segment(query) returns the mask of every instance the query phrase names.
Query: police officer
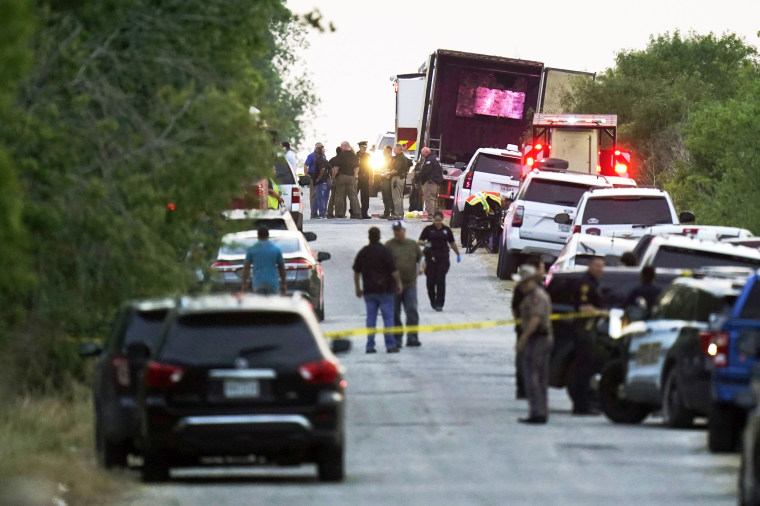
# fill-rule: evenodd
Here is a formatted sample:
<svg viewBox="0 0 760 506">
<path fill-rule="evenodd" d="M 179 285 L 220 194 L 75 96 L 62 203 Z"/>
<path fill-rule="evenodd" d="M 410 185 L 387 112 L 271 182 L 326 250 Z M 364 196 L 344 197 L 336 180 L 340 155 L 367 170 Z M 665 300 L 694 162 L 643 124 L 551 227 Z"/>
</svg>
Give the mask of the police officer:
<svg viewBox="0 0 760 506">
<path fill-rule="evenodd" d="M 526 393 L 524 376 L 521 353 L 516 353 L 515 359 L 516 379 L 516 399 L 526 399 Z M 524 284 L 518 283 L 513 290 L 511 306 L 512 312 L 514 318 L 521 318 L 520 313 L 520 305 L 525 297 Z M 525 264 L 530 265 L 536 268 L 536 276 L 541 286 L 546 276 L 545 263 L 541 257 L 528 259 Z M 519 336 L 522 331 L 522 325 L 518 324 L 515 327 L 515 333 Z"/>
<path fill-rule="evenodd" d="M 550 320 L 551 304 L 549 296 L 539 284 L 537 270 L 534 266 L 527 264 L 522 264 L 514 278 L 518 282 L 524 295 L 519 307 L 519 312 L 522 324 L 516 345 L 516 352 L 521 358 L 525 380 L 525 387 L 530 409 L 528 418 L 519 418 L 518 422 L 530 424 L 545 424 L 548 419 L 548 375 L 549 361 L 552 345 L 552 329 Z"/>
<path fill-rule="evenodd" d="M 424 160 L 420 172 L 420 180 L 422 185 L 425 207 L 427 213 L 427 217 L 424 221 L 431 222 L 437 209 L 437 202 L 439 187 L 443 180 L 442 168 L 437 158 L 427 146 L 421 150 L 421 155 Z"/>
<path fill-rule="evenodd" d="M 359 151 L 356 155 L 359 163 L 358 184 L 358 191 L 360 195 L 361 215 L 363 219 L 370 219 L 368 212 L 369 207 L 370 189 L 372 185 L 372 177 L 371 156 L 367 151 L 367 141 L 361 141 L 358 143 Z"/>
<path fill-rule="evenodd" d="M 588 415 L 599 414 L 591 407 L 591 400 L 590 381 L 593 374 L 594 348 L 596 337 L 596 318 L 587 317 L 577 319 L 575 323 L 574 343 L 575 355 L 568 384 L 569 395 L 573 401 L 573 407 L 572 414 L 577 415 Z M 604 261 L 602 257 L 593 257 L 586 272 L 581 278 L 575 288 L 574 301 L 576 312 L 591 313 L 601 310 L 602 300 L 599 291 L 599 280 L 604 270 Z"/>
</svg>

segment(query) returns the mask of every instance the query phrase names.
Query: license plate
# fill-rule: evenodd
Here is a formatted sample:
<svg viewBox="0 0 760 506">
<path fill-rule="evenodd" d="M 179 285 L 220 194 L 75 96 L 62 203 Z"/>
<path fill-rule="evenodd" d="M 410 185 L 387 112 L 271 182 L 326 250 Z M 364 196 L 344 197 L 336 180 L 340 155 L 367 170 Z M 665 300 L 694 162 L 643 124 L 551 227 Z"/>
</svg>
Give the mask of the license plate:
<svg viewBox="0 0 760 506">
<path fill-rule="evenodd" d="M 570 225 L 568 224 L 559 224 L 559 231 L 562 232 L 570 232 Z"/>
<path fill-rule="evenodd" d="M 225 281 L 230 282 L 239 282 L 241 278 L 240 277 L 236 272 L 225 272 L 224 275 Z"/>
<path fill-rule="evenodd" d="M 260 396 L 260 385 L 258 380 L 224 380 L 224 396 L 227 398 L 252 398 Z"/>
</svg>

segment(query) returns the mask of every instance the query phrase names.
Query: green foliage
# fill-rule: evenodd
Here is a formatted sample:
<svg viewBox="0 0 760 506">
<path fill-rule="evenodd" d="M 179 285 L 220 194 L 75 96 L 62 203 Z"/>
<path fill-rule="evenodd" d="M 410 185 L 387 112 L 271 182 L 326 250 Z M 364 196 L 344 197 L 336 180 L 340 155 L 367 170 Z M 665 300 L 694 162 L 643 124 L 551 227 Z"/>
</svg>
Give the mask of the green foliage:
<svg viewBox="0 0 760 506">
<path fill-rule="evenodd" d="M 619 142 L 632 148 L 637 157 L 639 182 L 647 184 L 663 184 L 671 179 L 676 169 L 689 160 L 689 152 L 684 143 L 684 128 L 691 114 L 715 102 L 719 103 L 735 97 L 751 74 L 757 77 L 756 50 L 731 33 L 722 36 L 690 34 L 683 38 L 679 32 L 651 37 L 647 48 L 642 51 L 621 51 L 616 58 L 616 66 L 599 75 L 595 82 L 578 83 L 571 95 L 565 98 L 566 105 L 580 113 L 605 113 L 618 115 Z"/>
<path fill-rule="evenodd" d="M 62 370 L 77 371 L 77 359 L 60 355 L 53 344 L 61 335 L 101 335 L 116 306 L 124 299 L 182 292 L 190 282 L 187 251 L 214 244 L 215 219 L 247 182 L 268 175 L 279 147 L 273 141 L 273 129 L 294 140 L 301 137 L 300 120 L 315 102 L 310 84 L 297 76 L 294 52 L 303 41 L 301 23 L 277 0 L 106 0 L 95 2 L 48 0 L 36 1 L 37 31 L 19 18 L 32 18 L 26 3 L 20 0 L 0 6 L 0 34 L 3 54 L 18 67 L 14 74 L 3 66 L 0 76 L 21 78 L 25 62 L 35 61 L 19 90 L 9 88 L 7 104 L 0 127 L 0 146 L 7 145 L 8 157 L 0 153 L 0 209 L 6 222 L 0 223 L 0 246 L 6 267 L 25 260 L 37 277 L 37 285 L 27 280 L 28 292 L 12 292 L 29 317 L 15 328 L 16 338 L 32 339 L 13 346 L 19 354 L 33 356 L 57 378 Z M 23 268 L 0 272 L 0 288 L 4 293 L 23 279 Z M 3 15 L 9 4 L 17 10 L 16 17 Z M 13 54 L 7 41 L 12 37 L 17 46 Z M 32 383 L 39 384 L 40 376 L 35 373 Z M 262 111 L 252 116 L 251 105 Z M 20 186 L 10 163 L 15 164 Z"/>
</svg>

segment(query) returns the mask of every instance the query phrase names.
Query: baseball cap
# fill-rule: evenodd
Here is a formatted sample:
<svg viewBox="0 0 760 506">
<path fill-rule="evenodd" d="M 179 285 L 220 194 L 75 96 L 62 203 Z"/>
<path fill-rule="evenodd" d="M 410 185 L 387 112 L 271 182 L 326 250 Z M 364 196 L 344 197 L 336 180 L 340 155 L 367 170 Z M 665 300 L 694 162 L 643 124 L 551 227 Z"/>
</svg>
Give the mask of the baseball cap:
<svg viewBox="0 0 760 506">
<path fill-rule="evenodd" d="M 396 229 L 404 229 L 406 228 L 404 222 L 401 220 L 394 220 L 392 224 L 392 228 L 395 230 Z"/>
</svg>

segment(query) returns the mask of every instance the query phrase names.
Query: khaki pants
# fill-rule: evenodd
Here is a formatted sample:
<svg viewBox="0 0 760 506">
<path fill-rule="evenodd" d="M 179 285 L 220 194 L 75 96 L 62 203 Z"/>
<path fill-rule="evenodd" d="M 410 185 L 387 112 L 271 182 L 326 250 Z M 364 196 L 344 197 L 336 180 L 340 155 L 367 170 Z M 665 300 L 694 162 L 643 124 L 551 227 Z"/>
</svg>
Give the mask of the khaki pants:
<svg viewBox="0 0 760 506">
<path fill-rule="evenodd" d="M 434 214 L 437 209 L 437 204 L 438 192 L 439 188 L 438 184 L 431 182 L 427 182 L 423 184 L 423 196 L 425 205 L 425 209 L 427 213 L 427 218 L 432 219 Z"/>
<path fill-rule="evenodd" d="M 392 177 L 391 182 L 391 191 L 393 207 L 392 217 L 399 218 L 404 216 L 403 205 L 403 193 L 405 182 L 405 178 L 399 177 Z"/>
<path fill-rule="evenodd" d="M 348 197 L 351 210 L 356 214 L 352 214 L 352 217 L 361 218 L 361 208 L 357 197 L 355 180 L 354 176 L 342 175 L 339 174 L 336 179 L 335 186 L 335 209 L 336 217 L 344 217 L 346 210 L 346 197 Z"/>
<path fill-rule="evenodd" d="M 548 417 L 548 376 L 549 362 L 552 346 L 552 337 L 532 335 L 528 340 L 527 346 L 521 353 L 525 386 L 531 417 Z"/>
</svg>

